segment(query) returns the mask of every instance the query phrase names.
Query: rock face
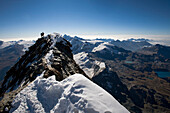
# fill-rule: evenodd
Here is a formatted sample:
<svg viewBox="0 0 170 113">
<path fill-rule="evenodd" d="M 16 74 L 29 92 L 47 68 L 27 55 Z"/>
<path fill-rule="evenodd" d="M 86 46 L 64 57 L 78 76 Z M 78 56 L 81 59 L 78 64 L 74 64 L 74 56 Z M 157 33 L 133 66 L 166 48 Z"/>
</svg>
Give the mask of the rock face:
<svg viewBox="0 0 170 113">
<path fill-rule="evenodd" d="M 38 39 L 34 45 L 30 47 L 29 46 L 29 51 L 26 51 L 25 53 L 20 59 L 7 73 L 4 79 L 0 89 L 1 94 L 0 97 L 4 97 L 1 101 L 0 105 L 1 107 L 1 112 L 3 108 L 2 104 L 4 101 L 9 104 L 12 99 L 8 101 L 4 100 L 10 97 L 3 95 L 7 93 L 12 96 L 9 98 L 13 98 L 15 94 L 16 94 L 18 89 L 21 89 L 27 85 L 27 84 L 36 79 L 36 77 L 43 73 L 45 78 L 46 78 L 55 74 L 56 80 L 60 81 L 67 77 L 76 73 L 78 73 L 82 74 L 86 76 L 86 75 L 79 67 L 75 62 L 73 59 L 73 56 L 70 48 L 71 46 L 72 45 L 58 34 L 56 33 L 57 34 L 52 34 L 42 38 Z M 9 93 L 14 92 L 16 91 L 16 93 L 12 94 Z"/>
</svg>

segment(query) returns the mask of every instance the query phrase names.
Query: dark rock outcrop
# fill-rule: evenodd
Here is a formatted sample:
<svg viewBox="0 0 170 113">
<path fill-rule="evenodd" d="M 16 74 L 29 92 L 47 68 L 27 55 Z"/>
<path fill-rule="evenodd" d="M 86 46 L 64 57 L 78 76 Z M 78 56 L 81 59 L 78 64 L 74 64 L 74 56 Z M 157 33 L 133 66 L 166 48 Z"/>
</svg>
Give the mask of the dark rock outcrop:
<svg viewBox="0 0 170 113">
<path fill-rule="evenodd" d="M 3 43 L 4 42 L 0 40 L 0 47 Z"/>
<path fill-rule="evenodd" d="M 109 70 L 109 69 L 107 66 L 106 69 L 105 69 L 100 73 L 92 78 L 93 83 L 94 82 L 103 88 L 116 98 L 120 103 L 125 103 L 128 97 L 127 96 L 129 92 L 128 91 L 127 87 L 123 84 L 122 83 L 119 78 L 117 74 L 118 73 L 116 73 L 113 71 Z"/>
</svg>

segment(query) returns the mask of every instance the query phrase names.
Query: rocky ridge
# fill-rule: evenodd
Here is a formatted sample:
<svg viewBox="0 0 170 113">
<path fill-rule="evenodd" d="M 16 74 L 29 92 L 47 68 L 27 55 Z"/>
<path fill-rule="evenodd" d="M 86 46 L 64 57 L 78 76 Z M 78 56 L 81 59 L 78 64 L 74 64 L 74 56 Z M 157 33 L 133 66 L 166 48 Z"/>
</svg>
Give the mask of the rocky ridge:
<svg viewBox="0 0 170 113">
<path fill-rule="evenodd" d="M 56 34 L 51 34 L 41 38 L 39 38 L 33 46 L 29 47 L 29 50 L 25 52 L 25 53 L 20 59 L 7 73 L 4 79 L 0 89 L 1 95 L 1 100 L 0 104 L 1 108 L 0 107 L 1 112 L 4 110 L 5 106 L 10 106 L 10 104 L 17 93 L 31 82 L 36 79 L 36 77 L 42 74 L 43 73 L 44 78 L 54 75 L 57 81 L 60 81 L 67 77 L 76 73 L 79 73 L 84 75 L 87 77 L 85 73 L 78 66 L 73 59 L 73 55 L 70 48 L 71 44 L 66 40 L 59 35 L 60 34 L 54 33 Z"/>
</svg>

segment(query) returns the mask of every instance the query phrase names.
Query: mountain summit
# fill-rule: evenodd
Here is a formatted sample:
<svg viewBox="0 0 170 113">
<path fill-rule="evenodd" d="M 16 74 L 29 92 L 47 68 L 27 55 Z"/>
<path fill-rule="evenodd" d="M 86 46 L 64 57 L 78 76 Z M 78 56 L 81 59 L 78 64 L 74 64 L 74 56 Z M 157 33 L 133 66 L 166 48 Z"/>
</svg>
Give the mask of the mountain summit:
<svg viewBox="0 0 170 113">
<path fill-rule="evenodd" d="M 25 54 L 20 59 L 7 73 L 2 84 L 1 91 L 1 92 L 5 93 L 6 92 L 12 91 L 20 87 L 20 86 L 24 86 L 32 81 L 38 76 L 42 73 L 44 73 L 44 77 L 46 78 L 52 75 L 56 75 L 56 80 L 60 81 L 69 76 L 76 73 L 80 73 L 84 75 L 86 74 L 79 68 L 79 67 L 75 62 L 73 59 L 73 56 L 70 49 L 71 44 L 66 40 L 63 38 L 58 34 L 51 34 L 47 36 L 39 39 L 38 39 L 34 45 L 29 48 L 29 51 L 26 51 Z"/>
</svg>

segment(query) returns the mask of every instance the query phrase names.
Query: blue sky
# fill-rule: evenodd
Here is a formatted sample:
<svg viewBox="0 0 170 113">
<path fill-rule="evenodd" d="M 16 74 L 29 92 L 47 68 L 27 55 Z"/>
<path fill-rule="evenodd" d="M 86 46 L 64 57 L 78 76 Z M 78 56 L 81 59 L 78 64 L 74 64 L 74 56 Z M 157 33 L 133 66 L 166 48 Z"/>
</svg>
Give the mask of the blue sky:
<svg viewBox="0 0 170 113">
<path fill-rule="evenodd" d="M 31 38 L 29 39 L 39 37 L 40 32 L 44 31 L 46 33 L 58 32 L 62 34 L 76 35 L 89 38 L 98 37 L 109 37 L 111 38 L 115 36 L 134 36 L 139 37 L 145 36 L 160 37 L 170 38 L 170 0 L 0 0 L 0 39 L 4 39 Z"/>
</svg>

